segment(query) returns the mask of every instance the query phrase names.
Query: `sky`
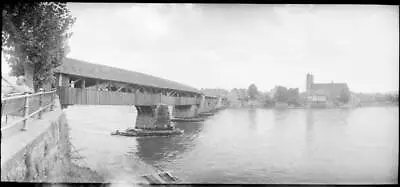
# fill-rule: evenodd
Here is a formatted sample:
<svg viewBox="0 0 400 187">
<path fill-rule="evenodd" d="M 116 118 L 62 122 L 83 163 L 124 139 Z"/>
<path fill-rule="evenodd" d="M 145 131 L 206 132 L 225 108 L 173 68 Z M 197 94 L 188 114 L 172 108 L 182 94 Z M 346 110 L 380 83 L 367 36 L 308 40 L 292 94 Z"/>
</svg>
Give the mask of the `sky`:
<svg viewBox="0 0 400 187">
<path fill-rule="evenodd" d="M 78 19 L 72 28 L 73 36 L 68 40 L 71 50 L 67 57 L 144 73 L 189 85 L 198 88 L 221 88 L 229 90 L 233 88 L 248 88 L 250 84 L 255 84 L 260 91 L 268 91 L 277 85 L 296 88 L 305 91 L 306 73 L 313 73 L 315 83 L 326 83 L 330 82 L 347 83 L 352 92 L 384 92 L 398 90 L 399 78 L 399 10 L 397 6 L 353 5 L 254 5 L 232 4 L 115 4 L 69 3 L 68 6 L 73 16 Z"/>
</svg>

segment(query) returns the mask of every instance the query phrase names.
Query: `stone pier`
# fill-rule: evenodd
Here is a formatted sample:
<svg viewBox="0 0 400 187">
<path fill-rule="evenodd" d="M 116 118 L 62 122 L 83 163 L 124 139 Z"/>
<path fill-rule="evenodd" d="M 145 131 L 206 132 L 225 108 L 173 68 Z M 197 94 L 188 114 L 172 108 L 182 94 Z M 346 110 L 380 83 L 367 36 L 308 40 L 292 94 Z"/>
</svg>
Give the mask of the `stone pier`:
<svg viewBox="0 0 400 187">
<path fill-rule="evenodd" d="M 223 106 L 222 99 L 220 96 L 217 101 L 216 108 L 216 110 L 220 110 L 222 107 Z"/>
<path fill-rule="evenodd" d="M 203 95 L 202 101 L 200 105 L 199 113 L 203 113 L 214 112 L 215 106 L 215 100 L 208 98 L 204 96 Z"/>
<path fill-rule="evenodd" d="M 135 106 L 137 110 L 137 114 L 136 123 L 135 127 L 139 129 L 150 129 L 154 130 L 159 129 L 166 129 L 169 127 L 170 123 L 170 116 L 169 112 L 168 107 L 167 105 L 155 105 L 153 106 Z"/>
<path fill-rule="evenodd" d="M 213 99 L 209 99 L 207 102 L 208 105 L 207 108 L 208 111 L 207 112 L 215 113 L 216 111 L 216 107 L 217 103 L 216 103 L 217 101 Z"/>
<path fill-rule="evenodd" d="M 176 105 L 175 107 L 174 105 L 173 111 L 172 113 L 174 117 L 179 118 L 192 118 L 197 117 L 198 112 L 198 108 L 200 108 L 196 105 Z"/>
<path fill-rule="evenodd" d="M 198 112 L 201 113 L 208 112 L 208 108 L 207 110 L 208 104 L 204 95 L 203 94 L 200 105 Z"/>
</svg>

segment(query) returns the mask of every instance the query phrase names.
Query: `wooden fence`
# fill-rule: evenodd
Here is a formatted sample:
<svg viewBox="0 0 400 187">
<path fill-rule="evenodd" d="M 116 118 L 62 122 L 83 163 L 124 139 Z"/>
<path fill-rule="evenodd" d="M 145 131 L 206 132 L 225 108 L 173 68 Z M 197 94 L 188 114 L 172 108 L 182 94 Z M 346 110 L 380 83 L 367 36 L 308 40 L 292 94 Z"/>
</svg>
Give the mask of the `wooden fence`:
<svg viewBox="0 0 400 187">
<path fill-rule="evenodd" d="M 72 105 L 137 105 L 141 106 L 146 105 L 155 105 L 159 104 L 174 105 L 189 105 L 200 104 L 201 100 L 199 98 L 187 97 L 178 97 L 166 96 L 161 94 L 141 93 L 129 93 L 108 91 L 104 91 L 88 89 L 65 87 L 59 87 L 58 92 L 60 99 L 61 104 Z"/>
<path fill-rule="evenodd" d="M 19 123 L 23 122 L 23 126 L 22 130 L 27 130 L 27 120 L 36 114 L 39 119 L 42 117 L 42 113 L 47 109 L 53 110 L 56 91 L 54 90 L 47 92 L 38 92 L 40 93 L 21 95 L 1 98 L 1 120 L 2 118 L 1 127 L 1 131 L 5 130 Z M 12 122 L 8 123 L 8 118 L 16 118 L 16 120 L 12 120 Z"/>
</svg>

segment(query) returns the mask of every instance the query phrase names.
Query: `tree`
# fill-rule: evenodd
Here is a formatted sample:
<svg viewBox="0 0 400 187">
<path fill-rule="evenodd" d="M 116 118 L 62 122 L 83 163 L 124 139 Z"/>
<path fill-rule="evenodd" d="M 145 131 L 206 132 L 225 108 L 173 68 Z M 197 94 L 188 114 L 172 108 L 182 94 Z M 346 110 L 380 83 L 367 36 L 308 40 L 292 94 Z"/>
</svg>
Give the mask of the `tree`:
<svg viewBox="0 0 400 187">
<path fill-rule="evenodd" d="M 287 102 L 288 100 L 287 88 L 282 86 L 278 86 L 276 91 L 274 95 L 274 101 L 281 102 Z"/>
<path fill-rule="evenodd" d="M 290 90 L 289 88 L 287 92 L 288 102 L 289 104 L 298 105 L 299 96 L 299 92 L 298 88 L 290 88 Z"/>
<path fill-rule="evenodd" d="M 72 34 L 69 30 L 75 21 L 65 3 L 45 2 L 19 2 L 12 4 L 5 4 L 2 11 L 2 19 L 3 23 L 2 28 L 2 49 L 10 56 L 9 61 L 11 68 L 11 75 L 17 76 L 23 74 L 27 64 L 33 64 L 33 81 L 35 90 L 41 86 L 54 80 L 53 69 L 60 65 L 62 60 L 69 49 L 67 45 L 67 40 Z"/>
<path fill-rule="evenodd" d="M 350 94 L 348 90 L 344 89 L 342 90 L 341 91 L 339 97 L 339 99 L 338 100 L 343 103 L 348 103 L 350 99 Z"/>
<path fill-rule="evenodd" d="M 251 84 L 248 89 L 248 94 L 251 100 L 255 100 L 257 98 L 258 94 L 258 90 L 255 84 Z"/>
<path fill-rule="evenodd" d="M 393 103 L 397 103 L 398 101 L 398 94 L 394 93 L 392 94 L 386 94 L 385 97 L 387 102 Z"/>
<path fill-rule="evenodd" d="M 265 106 L 269 107 L 273 105 L 273 101 L 271 97 L 270 97 L 268 93 L 267 92 L 264 96 L 264 98 L 263 98 Z"/>
</svg>

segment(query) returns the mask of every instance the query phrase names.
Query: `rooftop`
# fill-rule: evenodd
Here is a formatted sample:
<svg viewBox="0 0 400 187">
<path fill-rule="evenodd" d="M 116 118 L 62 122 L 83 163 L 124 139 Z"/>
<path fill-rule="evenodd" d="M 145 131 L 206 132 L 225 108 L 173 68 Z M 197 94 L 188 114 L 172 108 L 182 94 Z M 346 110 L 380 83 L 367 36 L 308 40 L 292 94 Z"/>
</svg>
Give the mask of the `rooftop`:
<svg viewBox="0 0 400 187">
<path fill-rule="evenodd" d="M 91 63 L 83 61 L 70 58 L 65 58 L 61 66 L 57 67 L 55 71 L 60 73 L 98 79 L 115 81 L 146 86 L 159 88 L 170 89 L 180 91 L 190 92 L 200 94 L 202 93 L 197 89 L 187 85 L 157 77 L 142 73 L 122 69 L 103 65 Z"/>
<path fill-rule="evenodd" d="M 330 94 L 335 97 L 339 96 L 342 90 L 348 90 L 348 87 L 346 83 L 316 83 L 312 85 L 312 90 L 320 92 L 322 91 Z"/>
</svg>

